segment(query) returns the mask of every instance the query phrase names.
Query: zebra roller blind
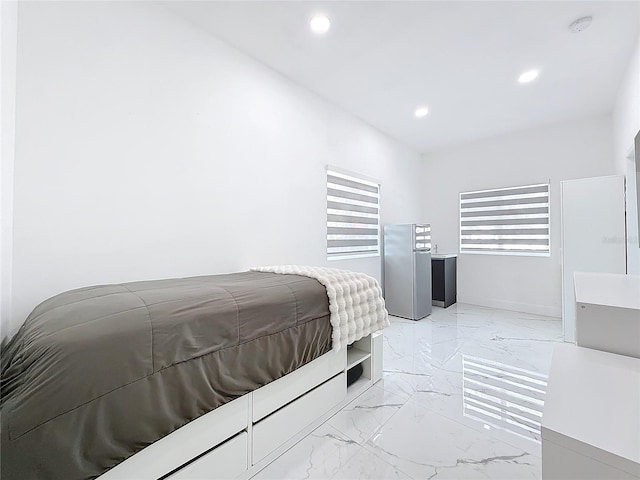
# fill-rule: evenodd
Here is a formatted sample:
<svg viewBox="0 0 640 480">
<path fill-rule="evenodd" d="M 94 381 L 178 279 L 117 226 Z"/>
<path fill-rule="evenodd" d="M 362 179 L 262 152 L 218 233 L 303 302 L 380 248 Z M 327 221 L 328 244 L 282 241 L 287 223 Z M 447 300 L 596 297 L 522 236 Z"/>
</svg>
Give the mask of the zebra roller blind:
<svg viewBox="0 0 640 480">
<path fill-rule="evenodd" d="M 549 256 L 550 251 L 549 209 L 549 184 L 535 185 L 460 193 L 460 253 L 494 253 Z"/>
<path fill-rule="evenodd" d="M 379 184 L 328 169 L 327 174 L 327 257 L 331 259 L 379 255 Z"/>
<path fill-rule="evenodd" d="M 416 249 L 431 249 L 431 228 L 430 224 L 426 225 L 416 225 L 415 246 Z"/>
</svg>

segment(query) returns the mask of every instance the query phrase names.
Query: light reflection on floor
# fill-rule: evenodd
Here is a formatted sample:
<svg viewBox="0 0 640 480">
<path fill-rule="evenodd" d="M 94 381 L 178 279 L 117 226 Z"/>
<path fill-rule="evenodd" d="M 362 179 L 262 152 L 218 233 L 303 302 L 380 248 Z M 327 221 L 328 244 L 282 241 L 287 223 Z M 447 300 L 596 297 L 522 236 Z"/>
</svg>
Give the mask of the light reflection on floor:
<svg viewBox="0 0 640 480">
<path fill-rule="evenodd" d="M 509 431 L 516 435 L 532 439 L 540 444 L 540 428 L 548 375 L 473 356 L 463 355 L 463 414 L 468 417 L 480 421 L 488 428 L 493 427 Z"/>
</svg>

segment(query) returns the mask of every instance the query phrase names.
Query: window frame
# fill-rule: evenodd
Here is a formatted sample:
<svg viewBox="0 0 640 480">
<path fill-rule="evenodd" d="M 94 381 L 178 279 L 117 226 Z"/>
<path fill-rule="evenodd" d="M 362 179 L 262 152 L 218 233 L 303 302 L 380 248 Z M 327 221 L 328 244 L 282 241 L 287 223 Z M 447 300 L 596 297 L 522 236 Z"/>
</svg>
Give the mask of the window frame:
<svg viewBox="0 0 640 480">
<path fill-rule="evenodd" d="M 503 187 L 479 190 L 460 192 L 458 200 L 458 245 L 460 254 L 479 255 L 496 255 L 511 256 L 534 257 L 551 257 L 551 240 L 552 234 L 551 221 L 552 217 L 551 210 L 551 182 L 549 182 L 515 186 L 511 187 Z M 487 250 L 465 250 L 463 246 L 462 239 L 463 226 L 462 207 L 463 195 L 493 192 L 498 192 L 503 195 L 505 191 L 529 188 L 542 187 L 547 186 L 546 196 L 547 212 L 547 224 L 541 224 L 541 228 L 546 227 L 548 231 L 548 249 L 538 252 L 529 250 L 515 251 L 509 251 L 497 249 Z"/>
<path fill-rule="evenodd" d="M 329 165 L 327 165 L 325 173 L 325 210 L 326 214 L 325 218 L 326 236 L 325 234 L 326 244 L 325 253 L 328 261 L 380 257 L 382 253 L 381 230 L 381 218 L 380 214 L 381 202 L 381 185 L 379 181 L 361 174 Z M 329 252 L 329 241 L 338 239 L 330 237 L 337 234 L 328 233 L 330 228 L 360 228 L 358 227 L 348 227 L 333 225 L 331 224 L 340 222 L 330 222 L 329 215 L 339 213 L 330 213 L 329 202 L 341 201 L 329 194 L 330 182 L 330 176 L 334 176 L 377 188 L 377 213 L 375 217 L 370 217 L 376 219 L 375 228 L 376 232 L 375 239 L 376 241 L 375 250 L 368 251 L 364 251 L 333 253 Z M 374 231 L 373 224 L 362 224 L 362 228 L 368 228 Z"/>
</svg>

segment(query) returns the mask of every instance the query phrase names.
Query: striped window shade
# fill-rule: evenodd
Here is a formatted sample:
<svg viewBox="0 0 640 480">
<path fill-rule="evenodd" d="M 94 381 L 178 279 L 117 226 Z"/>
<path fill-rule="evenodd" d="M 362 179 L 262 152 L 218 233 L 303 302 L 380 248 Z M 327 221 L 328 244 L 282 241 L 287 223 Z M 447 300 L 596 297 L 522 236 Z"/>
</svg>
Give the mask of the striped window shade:
<svg viewBox="0 0 640 480">
<path fill-rule="evenodd" d="M 379 184 L 329 169 L 327 173 L 327 255 L 329 259 L 348 258 L 379 255 Z"/>
<path fill-rule="evenodd" d="M 460 253 L 484 253 L 550 256 L 549 184 L 534 185 L 460 193 Z"/>
<path fill-rule="evenodd" d="M 431 249 L 431 227 L 429 223 L 425 225 L 416 225 L 415 238 L 415 249 Z"/>
</svg>

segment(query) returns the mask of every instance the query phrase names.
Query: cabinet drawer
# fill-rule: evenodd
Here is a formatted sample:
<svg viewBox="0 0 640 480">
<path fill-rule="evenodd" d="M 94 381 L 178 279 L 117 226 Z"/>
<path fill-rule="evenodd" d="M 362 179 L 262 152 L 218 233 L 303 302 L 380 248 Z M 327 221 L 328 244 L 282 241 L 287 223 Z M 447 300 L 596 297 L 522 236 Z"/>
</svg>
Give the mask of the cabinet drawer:
<svg viewBox="0 0 640 480">
<path fill-rule="evenodd" d="M 346 348 L 338 352 L 331 351 L 294 371 L 258 389 L 253 392 L 253 423 L 258 421 L 312 389 L 345 369 L 346 361 Z"/>
<path fill-rule="evenodd" d="M 244 432 L 209 452 L 167 478 L 167 480 L 210 480 L 232 479 L 238 476 L 248 468 L 248 455 L 247 451 L 248 447 L 248 435 Z"/>
<path fill-rule="evenodd" d="M 332 408 L 344 399 L 346 395 L 346 373 L 342 373 L 313 390 L 254 425 L 253 432 L 253 454 L 252 463 L 255 464 Z"/>
<path fill-rule="evenodd" d="M 248 394 L 217 408 L 210 412 L 196 419 L 150 445 L 100 476 L 100 480 L 120 480 L 124 479 L 153 480 L 163 476 L 214 446 L 226 440 L 247 427 L 248 423 Z"/>
</svg>

